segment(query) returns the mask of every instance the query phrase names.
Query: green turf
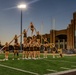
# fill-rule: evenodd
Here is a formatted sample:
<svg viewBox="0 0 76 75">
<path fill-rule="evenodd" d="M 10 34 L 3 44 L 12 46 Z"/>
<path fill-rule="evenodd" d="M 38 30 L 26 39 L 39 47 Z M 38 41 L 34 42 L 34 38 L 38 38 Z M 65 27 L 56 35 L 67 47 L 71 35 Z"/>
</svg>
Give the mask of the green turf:
<svg viewBox="0 0 76 75">
<path fill-rule="evenodd" d="M 66 69 L 62 69 L 59 67 L 64 67 L 72 69 L 74 69 L 76 68 L 71 66 L 74 65 L 76 65 L 76 56 L 66 56 L 62 58 L 52 58 L 52 56 L 50 55 L 48 55 L 48 58 L 42 59 L 32 60 L 34 59 L 26 60 L 21 60 L 23 59 L 19 60 L 18 61 L 15 57 L 15 60 L 12 60 L 13 55 L 11 53 L 9 56 L 9 60 L 7 61 L 1 61 L 0 64 L 6 65 L 12 67 L 18 68 L 24 70 L 34 72 L 39 74 L 40 75 L 49 74 L 50 73 L 54 73 L 52 71 L 48 71 L 47 69 L 59 71 L 63 71 Z M 22 72 L 7 68 L 3 67 L 0 66 L 0 75 L 33 75 L 31 74 Z M 0 59 L 3 59 L 4 58 L 4 54 L 0 54 Z M 20 54 L 20 58 L 22 55 L 23 54 Z M 41 56 L 42 58 L 42 55 Z"/>
<path fill-rule="evenodd" d="M 0 75 L 34 75 L 32 74 L 26 73 L 14 70 L 7 68 L 1 67 L 0 65 Z"/>
</svg>

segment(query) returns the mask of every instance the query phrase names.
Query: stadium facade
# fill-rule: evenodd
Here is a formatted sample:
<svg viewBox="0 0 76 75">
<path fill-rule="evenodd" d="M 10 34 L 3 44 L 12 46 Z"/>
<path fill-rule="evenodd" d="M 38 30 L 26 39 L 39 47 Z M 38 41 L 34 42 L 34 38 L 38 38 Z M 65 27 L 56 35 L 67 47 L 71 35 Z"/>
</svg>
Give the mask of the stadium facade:
<svg viewBox="0 0 76 75">
<path fill-rule="evenodd" d="M 44 34 L 43 37 L 47 37 L 47 40 L 51 43 L 55 43 L 55 44 L 57 48 L 68 49 L 72 49 L 76 48 L 76 12 L 73 13 L 73 18 L 67 28 L 62 30 L 52 30 L 51 29 L 50 34 Z"/>
</svg>

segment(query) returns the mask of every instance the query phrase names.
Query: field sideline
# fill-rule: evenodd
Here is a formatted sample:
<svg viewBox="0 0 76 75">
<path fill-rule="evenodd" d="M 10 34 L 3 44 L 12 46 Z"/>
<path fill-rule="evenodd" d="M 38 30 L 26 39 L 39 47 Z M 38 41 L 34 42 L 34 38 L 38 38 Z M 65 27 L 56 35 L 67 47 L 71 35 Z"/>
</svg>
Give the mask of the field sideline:
<svg viewBox="0 0 76 75">
<path fill-rule="evenodd" d="M 9 60 L 7 61 L 0 61 L 0 75 L 49 75 L 55 73 L 62 72 L 63 71 L 67 71 L 76 70 L 76 55 L 72 54 L 74 55 L 65 55 L 65 53 L 63 58 L 59 58 L 55 57 L 57 58 L 52 58 L 52 54 L 48 54 L 48 58 L 43 58 L 43 54 L 41 54 L 41 59 L 32 60 L 34 59 L 22 60 L 23 59 L 17 60 L 15 57 L 15 60 L 12 60 L 12 58 L 13 54 L 10 54 L 9 56 Z M 0 54 L 0 60 L 4 59 L 4 54 Z M 20 57 L 22 57 L 22 54 L 20 54 Z M 58 55 L 59 54 L 55 55 L 58 56 Z"/>
</svg>

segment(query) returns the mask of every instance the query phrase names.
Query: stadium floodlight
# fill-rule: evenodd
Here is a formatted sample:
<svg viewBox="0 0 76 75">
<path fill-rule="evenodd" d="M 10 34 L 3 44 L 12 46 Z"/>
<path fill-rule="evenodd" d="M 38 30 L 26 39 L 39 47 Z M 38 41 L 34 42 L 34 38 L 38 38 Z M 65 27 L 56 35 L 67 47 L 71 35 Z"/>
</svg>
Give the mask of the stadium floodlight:
<svg viewBox="0 0 76 75">
<path fill-rule="evenodd" d="M 22 9 L 25 9 L 26 8 L 26 4 L 21 4 L 17 6 L 20 10 L 21 8 L 21 25 L 20 30 L 21 28 L 20 34 L 22 34 Z M 22 35 L 20 39 L 21 51 L 22 49 Z"/>
<path fill-rule="evenodd" d="M 18 5 L 18 8 L 23 9 L 27 8 L 26 7 L 26 5 L 25 4 L 22 4 Z"/>
</svg>

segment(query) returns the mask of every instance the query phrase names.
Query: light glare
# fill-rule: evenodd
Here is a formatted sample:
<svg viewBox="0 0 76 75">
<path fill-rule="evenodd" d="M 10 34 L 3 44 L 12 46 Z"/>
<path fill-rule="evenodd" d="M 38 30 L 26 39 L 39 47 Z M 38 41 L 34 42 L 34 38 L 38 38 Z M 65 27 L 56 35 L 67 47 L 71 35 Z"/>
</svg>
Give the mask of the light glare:
<svg viewBox="0 0 76 75">
<path fill-rule="evenodd" d="M 20 4 L 22 5 L 18 5 L 18 8 L 22 8 L 20 9 L 26 8 L 26 5 L 24 4 Z"/>
</svg>

